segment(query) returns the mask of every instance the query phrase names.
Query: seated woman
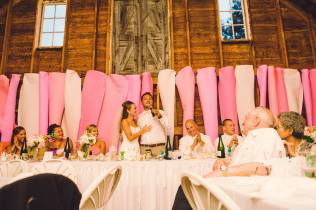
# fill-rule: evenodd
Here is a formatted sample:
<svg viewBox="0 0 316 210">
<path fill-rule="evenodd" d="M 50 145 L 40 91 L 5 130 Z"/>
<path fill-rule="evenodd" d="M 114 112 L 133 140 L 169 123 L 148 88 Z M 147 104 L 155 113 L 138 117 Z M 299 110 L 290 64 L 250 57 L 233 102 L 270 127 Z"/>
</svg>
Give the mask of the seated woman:
<svg viewBox="0 0 316 210">
<path fill-rule="evenodd" d="M 292 158 L 301 155 L 303 155 L 309 152 L 314 148 L 315 148 L 315 144 L 306 140 L 304 136 L 304 131 L 306 123 L 305 119 L 299 113 L 293 112 L 283 112 L 278 115 L 276 126 L 277 131 L 282 140 L 284 140 L 284 144 L 288 157 Z M 270 171 L 270 167 L 266 167 L 264 163 L 247 163 L 228 167 L 221 170 L 215 170 L 206 176 L 239 176 L 262 175 L 269 175 Z"/>
<path fill-rule="evenodd" d="M 47 150 L 49 151 L 53 151 L 54 155 L 60 157 L 62 157 L 64 154 L 64 149 L 66 145 L 66 138 L 64 138 L 63 130 L 62 130 L 61 126 L 56 124 L 53 124 L 49 126 L 47 130 L 49 140 L 47 144 Z M 69 140 L 71 152 L 73 155 L 75 151 L 74 150 L 73 144 L 71 140 Z"/>
<path fill-rule="evenodd" d="M 10 145 L 6 148 L 6 152 L 10 154 L 13 154 L 20 155 L 23 144 L 23 141 L 26 140 L 26 132 L 25 128 L 21 126 L 18 126 L 14 128 L 12 133 Z"/>
<path fill-rule="evenodd" d="M 127 101 L 122 104 L 123 108 L 121 124 L 122 136 L 122 143 L 120 147 L 120 152 L 124 151 L 125 153 L 126 159 L 132 159 L 139 154 L 140 154 L 139 137 L 150 130 L 151 126 L 146 125 L 142 128 L 138 127 L 135 120 L 137 112 L 136 110 L 136 106 L 133 102 L 129 101 Z"/>
<path fill-rule="evenodd" d="M 87 149 L 87 153 L 90 154 L 90 153 L 93 155 L 99 155 L 100 153 L 104 155 L 105 155 L 106 150 L 106 146 L 105 142 L 101 139 L 98 138 L 98 129 L 96 125 L 92 124 L 85 129 L 85 135 L 89 136 L 90 137 L 94 137 L 95 139 L 95 143 L 91 145 L 89 144 Z M 81 144 L 80 146 L 80 150 L 83 150 L 84 144 Z"/>
</svg>

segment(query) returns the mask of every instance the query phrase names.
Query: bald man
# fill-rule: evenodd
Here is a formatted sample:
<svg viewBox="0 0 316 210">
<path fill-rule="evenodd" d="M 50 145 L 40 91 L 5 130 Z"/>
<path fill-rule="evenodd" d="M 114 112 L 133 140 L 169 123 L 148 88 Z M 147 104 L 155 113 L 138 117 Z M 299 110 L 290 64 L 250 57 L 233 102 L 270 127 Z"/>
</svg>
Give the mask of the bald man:
<svg viewBox="0 0 316 210">
<path fill-rule="evenodd" d="M 188 133 L 187 135 L 183 136 L 180 140 L 180 142 L 179 149 L 183 156 L 190 155 L 193 153 L 202 153 L 214 151 L 214 148 L 209 137 L 199 132 L 197 124 L 191 119 L 190 119 L 185 122 L 185 126 Z"/>
</svg>

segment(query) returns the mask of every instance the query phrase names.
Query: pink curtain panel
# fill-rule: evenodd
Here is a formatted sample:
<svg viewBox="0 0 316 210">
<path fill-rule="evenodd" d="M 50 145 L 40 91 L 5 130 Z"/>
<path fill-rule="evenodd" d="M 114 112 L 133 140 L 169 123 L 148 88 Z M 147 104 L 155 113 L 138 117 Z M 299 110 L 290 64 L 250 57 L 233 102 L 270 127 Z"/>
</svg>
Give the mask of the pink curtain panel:
<svg viewBox="0 0 316 210">
<path fill-rule="evenodd" d="M 307 69 L 302 69 L 301 72 L 302 81 L 303 89 L 304 102 L 305 106 L 307 120 L 307 124 L 308 126 L 312 126 L 313 124 L 313 116 L 312 118 L 313 112 L 312 99 L 311 86 L 309 76 L 309 70 Z"/>
<path fill-rule="evenodd" d="M 235 125 L 235 132 L 239 134 L 238 123 L 237 113 L 236 98 L 236 84 L 234 68 L 235 67 L 229 66 L 220 69 L 219 78 L 218 88 L 219 96 L 219 101 L 221 117 L 222 122 L 225 119 L 232 119 Z"/>
<path fill-rule="evenodd" d="M 13 128 L 15 127 L 15 109 L 16 105 L 17 91 L 20 80 L 20 75 L 16 74 L 13 74 L 10 81 L 9 89 L 5 108 L 5 112 L 3 118 L 2 125 L 1 129 L 2 133 L 1 141 L 6 142 L 10 142 L 11 137 Z"/>
<path fill-rule="evenodd" d="M 313 106 L 312 111 L 312 124 L 315 125 L 316 125 L 316 68 L 314 69 L 310 69 L 309 73 L 309 77 L 311 90 L 312 108 Z"/>
<path fill-rule="evenodd" d="M 74 141 L 76 141 L 79 128 L 80 119 L 81 111 L 81 79 L 77 73 L 75 71 L 71 70 L 67 70 L 66 72 L 65 81 L 65 108 L 62 123 L 63 131 L 64 129 L 65 136 L 67 136 Z"/>
<path fill-rule="evenodd" d="M 152 77 L 150 72 L 146 72 L 142 73 L 142 75 L 141 80 L 142 78 L 141 87 L 141 93 L 140 97 L 141 96 L 146 92 L 150 92 L 153 96 L 153 84 Z M 142 105 L 141 101 L 140 99 L 139 106 L 138 110 L 140 114 L 144 109 Z"/>
<path fill-rule="evenodd" d="M 28 137 L 35 135 L 38 135 L 39 131 L 39 78 L 39 74 L 31 73 L 27 73 L 23 75 L 23 83 L 20 92 L 20 94 L 18 112 L 18 125 L 22 126 L 26 129 Z"/>
<path fill-rule="evenodd" d="M 99 137 L 106 141 L 107 151 L 111 145 L 115 147 L 118 148 L 120 131 L 120 124 L 122 108 L 122 103 L 126 100 L 128 92 L 129 87 L 129 83 L 125 76 L 112 74 L 107 78 L 105 96 L 103 100 L 103 104 L 98 124 L 99 132 Z"/>
<path fill-rule="evenodd" d="M 288 101 L 289 111 L 294 111 L 300 113 L 302 112 L 303 98 L 303 89 L 302 85 L 299 71 L 296 69 L 284 69 L 284 79 L 286 90 L 287 97 Z"/>
<path fill-rule="evenodd" d="M 176 78 L 176 85 L 179 93 L 182 106 L 183 110 L 183 135 L 184 135 L 188 134 L 185 128 L 185 124 L 186 120 L 195 118 L 194 117 L 194 103 L 195 83 L 195 78 L 194 73 L 191 67 L 187 66 L 177 73 Z"/>
<path fill-rule="evenodd" d="M 218 125 L 217 92 L 217 81 L 216 72 L 214 67 L 206 67 L 208 68 L 199 69 L 197 73 L 197 78 L 196 76 L 200 100 L 203 116 L 204 126 L 206 135 L 208 135 L 211 139 L 214 142 L 218 135 Z"/>
<path fill-rule="evenodd" d="M 269 103 L 269 107 L 272 112 L 275 116 L 277 116 L 279 112 L 278 103 L 278 93 L 276 84 L 277 84 L 276 80 L 275 69 L 273 66 L 269 66 L 268 69 L 268 89 Z"/>
<path fill-rule="evenodd" d="M 173 143 L 174 130 L 174 124 L 175 94 L 176 71 L 169 69 L 165 69 L 160 71 L 159 70 L 158 79 L 158 88 L 160 93 L 160 97 L 162 105 L 162 107 L 168 119 L 169 127 L 167 131 L 167 132 L 170 136 L 171 143 Z"/>
<path fill-rule="evenodd" d="M 279 113 L 281 112 L 285 112 L 289 111 L 289 107 L 288 104 L 286 88 L 284 80 L 284 69 L 282 68 L 276 68 L 275 70 L 276 76 L 277 80 L 276 78 L 277 85 L 276 85 L 278 93 L 277 92 L 278 102 L 278 109 Z"/>
<path fill-rule="evenodd" d="M 5 110 L 6 103 L 9 89 L 9 79 L 4 75 L 0 75 L 0 126 L 1 128 L 1 124 L 2 120 Z"/>
<path fill-rule="evenodd" d="M 126 100 L 132 101 L 136 106 L 138 110 L 139 108 L 140 99 L 141 89 L 141 79 L 140 75 L 126 75 L 125 77 L 128 82 L 128 89 L 127 98 Z"/>
<path fill-rule="evenodd" d="M 56 72 L 53 72 L 49 73 L 49 124 L 51 124 L 55 123 L 60 125 L 62 120 L 62 116 L 63 116 L 65 101 L 64 103 L 65 94 L 64 96 L 65 90 L 65 73 Z"/>
<path fill-rule="evenodd" d="M 47 131 L 49 120 L 49 73 L 47 72 L 39 72 L 39 134 L 43 135 L 47 133 Z"/>
<path fill-rule="evenodd" d="M 237 109 L 239 124 L 242 130 L 242 124 L 244 120 L 244 119 L 248 112 L 255 109 L 254 87 L 254 75 L 253 66 L 251 65 L 239 65 L 235 67 L 236 87 L 236 97 Z"/>
<path fill-rule="evenodd" d="M 262 65 L 258 67 L 257 72 L 257 79 L 259 88 L 260 96 L 260 106 L 265 107 L 266 107 L 267 89 L 267 78 L 268 66 L 266 65 Z"/>
<path fill-rule="evenodd" d="M 88 71 L 84 81 L 82 92 L 81 113 L 80 124 L 78 134 L 78 139 L 83 133 L 85 128 L 90 124 L 97 124 L 102 106 L 105 92 L 106 84 L 106 75 L 102 72 L 93 70 L 89 70 L 91 71 Z"/>
</svg>

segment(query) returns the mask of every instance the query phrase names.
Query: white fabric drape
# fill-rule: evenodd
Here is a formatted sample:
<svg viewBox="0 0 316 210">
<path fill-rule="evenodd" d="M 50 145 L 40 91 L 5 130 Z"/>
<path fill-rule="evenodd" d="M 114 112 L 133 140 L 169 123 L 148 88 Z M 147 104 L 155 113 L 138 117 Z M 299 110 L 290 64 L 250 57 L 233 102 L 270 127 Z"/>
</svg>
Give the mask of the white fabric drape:
<svg viewBox="0 0 316 210">
<path fill-rule="evenodd" d="M 37 135 L 39 132 L 39 75 L 35 73 L 25 73 L 23 79 L 23 84 L 21 88 L 19 101 L 18 112 L 18 125 L 22 126 L 26 129 L 28 137 L 29 136 Z"/>
<path fill-rule="evenodd" d="M 303 100 L 303 87 L 301 81 L 300 72 L 295 69 L 284 69 L 284 78 L 286 89 L 287 96 L 289 108 L 289 111 L 294 111 L 300 113 L 302 112 Z"/>
<path fill-rule="evenodd" d="M 77 137 L 78 133 L 81 114 L 81 79 L 77 73 L 75 71 L 71 70 L 67 70 L 65 77 L 65 107 L 62 124 L 65 136 L 67 136 L 71 139 L 73 140 L 77 140 Z"/>
<path fill-rule="evenodd" d="M 254 89 L 254 75 L 253 66 L 251 65 L 239 65 L 235 67 L 236 87 L 236 99 L 238 118 L 240 127 L 242 130 L 242 124 L 247 113 L 255 108 Z"/>
<path fill-rule="evenodd" d="M 160 96 L 163 108 L 164 111 L 168 118 L 169 123 L 169 131 L 166 132 L 170 134 L 171 145 L 173 143 L 174 127 L 174 119 L 175 99 L 175 77 L 176 73 L 174 70 L 168 69 L 164 69 L 166 70 L 161 70 L 158 75 L 158 87 L 160 92 Z"/>
</svg>

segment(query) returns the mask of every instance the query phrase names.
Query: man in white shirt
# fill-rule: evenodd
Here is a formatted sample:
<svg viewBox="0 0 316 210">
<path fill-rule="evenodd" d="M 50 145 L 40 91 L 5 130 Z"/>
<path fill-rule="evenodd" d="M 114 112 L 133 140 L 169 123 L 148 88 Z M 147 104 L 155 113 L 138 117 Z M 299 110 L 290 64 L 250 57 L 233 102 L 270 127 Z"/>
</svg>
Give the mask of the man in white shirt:
<svg viewBox="0 0 316 210">
<path fill-rule="evenodd" d="M 239 165 L 257 162 L 258 163 L 264 163 L 269 159 L 285 157 L 285 150 L 281 139 L 278 134 L 273 128 L 275 123 L 273 115 L 268 109 L 262 107 L 258 107 L 246 115 L 243 125 L 244 127 L 243 133 L 245 134 L 244 142 L 238 147 L 230 160 L 217 160 L 215 163 L 213 168 L 215 171 L 218 170 L 223 173 L 226 173 L 227 167 L 230 166 Z"/>
<path fill-rule="evenodd" d="M 179 149 L 182 154 L 182 155 L 187 156 L 194 154 L 192 153 L 200 154 L 202 153 L 214 151 L 214 149 L 210 139 L 208 136 L 203 134 L 199 132 L 197 124 L 191 119 L 190 119 L 185 122 L 186 131 L 187 129 L 188 134 L 182 137 L 179 141 L 180 142 Z"/>
<path fill-rule="evenodd" d="M 235 129 L 234 122 L 230 119 L 225 119 L 222 124 L 223 134 L 221 136 L 225 149 L 225 153 L 226 157 L 227 157 L 231 156 L 236 148 L 243 140 L 244 139 L 240 136 L 235 134 Z M 215 150 L 218 146 L 219 140 L 219 136 L 215 141 Z M 229 153 L 229 149 L 230 147 L 230 151 Z"/>
<path fill-rule="evenodd" d="M 141 154 L 145 154 L 149 149 L 153 156 L 158 156 L 163 149 L 164 151 L 166 142 L 168 129 L 168 120 L 166 114 L 161 110 L 156 110 L 152 109 L 153 105 L 153 98 L 151 93 L 147 92 L 142 95 L 141 99 L 144 110 L 138 117 L 138 121 L 137 122 L 138 126 L 143 127 L 146 125 L 151 125 L 151 130 L 141 136 L 140 147 Z"/>
</svg>

